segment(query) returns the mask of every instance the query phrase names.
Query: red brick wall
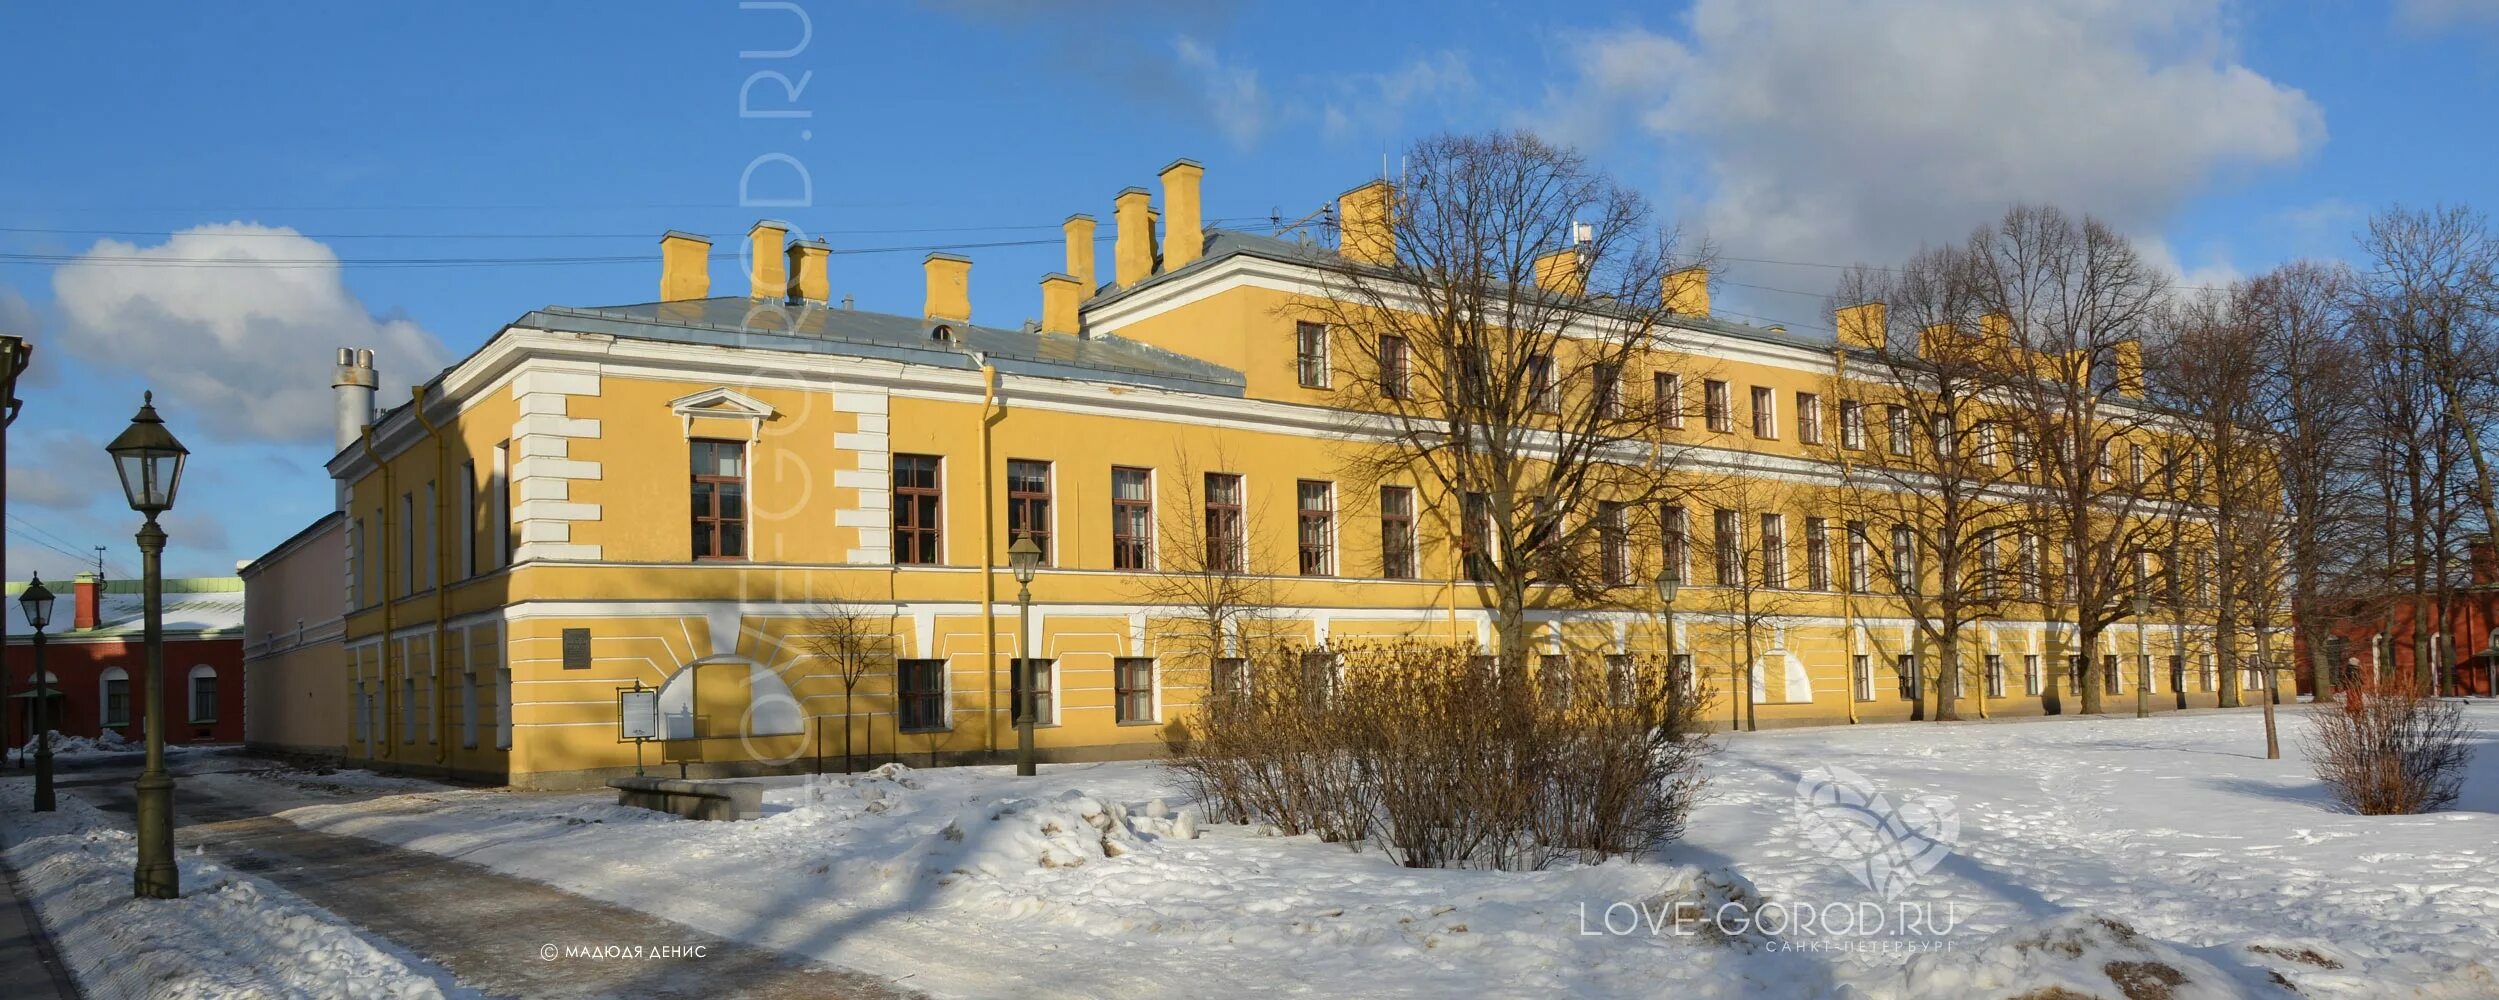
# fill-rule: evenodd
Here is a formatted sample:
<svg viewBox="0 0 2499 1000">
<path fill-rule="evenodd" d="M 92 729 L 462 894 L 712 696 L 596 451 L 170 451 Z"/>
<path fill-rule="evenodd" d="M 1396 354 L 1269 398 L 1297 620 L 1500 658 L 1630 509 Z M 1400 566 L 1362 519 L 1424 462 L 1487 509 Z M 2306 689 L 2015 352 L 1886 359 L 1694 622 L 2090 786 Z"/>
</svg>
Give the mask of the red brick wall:
<svg viewBox="0 0 2499 1000">
<path fill-rule="evenodd" d="M 171 743 L 241 742 L 243 735 L 245 685 L 240 636 L 209 639 L 169 638 L 165 643 L 163 687 L 167 742 Z M 44 655 L 45 670 L 59 679 L 55 728 L 63 734 L 94 737 L 102 730 L 102 674 L 109 667 L 121 667 L 130 678 L 129 724 L 113 729 L 133 742 L 144 737 L 145 700 L 141 690 L 145 671 L 143 644 L 135 638 L 94 641 L 47 641 Z M 5 656 L 11 696 L 34 689 L 34 649 L 27 635 L 11 634 Z M 215 669 L 217 680 L 217 705 L 214 723 L 190 722 L 190 670 L 199 664 Z M 26 706 L 32 699 L 10 697 L 5 710 L 8 741 L 19 745 L 31 736 Z"/>
</svg>

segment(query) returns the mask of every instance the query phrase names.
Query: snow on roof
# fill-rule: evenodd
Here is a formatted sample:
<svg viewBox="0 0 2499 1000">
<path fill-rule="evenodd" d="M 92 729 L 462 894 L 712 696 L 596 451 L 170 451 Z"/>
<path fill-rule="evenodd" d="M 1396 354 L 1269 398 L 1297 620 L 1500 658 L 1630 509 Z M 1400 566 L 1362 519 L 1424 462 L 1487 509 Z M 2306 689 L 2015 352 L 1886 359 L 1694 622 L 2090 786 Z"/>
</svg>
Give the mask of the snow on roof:
<svg viewBox="0 0 2499 1000">
<path fill-rule="evenodd" d="M 241 632 L 244 620 L 244 586 L 240 577 L 167 578 L 163 582 L 163 629 L 168 636 L 214 635 Z M 56 597 L 47 636 L 54 639 L 105 637 L 137 638 L 143 631 L 144 598 L 141 580 L 108 580 L 103 583 L 98 628 L 80 631 L 70 627 L 74 621 L 75 583 L 68 581 L 46 583 Z M 18 598 L 26 584 L 14 581 L 5 587 L 5 618 L 9 642 L 24 642 L 31 631 Z"/>
</svg>

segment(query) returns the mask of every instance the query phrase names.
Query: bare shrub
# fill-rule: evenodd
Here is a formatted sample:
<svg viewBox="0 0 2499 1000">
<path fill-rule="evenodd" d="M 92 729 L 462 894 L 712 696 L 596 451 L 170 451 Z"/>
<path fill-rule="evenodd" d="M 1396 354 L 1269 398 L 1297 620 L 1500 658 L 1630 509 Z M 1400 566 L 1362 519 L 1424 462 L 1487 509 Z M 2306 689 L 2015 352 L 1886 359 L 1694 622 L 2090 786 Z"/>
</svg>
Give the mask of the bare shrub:
<svg viewBox="0 0 2499 1000">
<path fill-rule="evenodd" d="M 1218 818 L 1272 823 L 1282 832 L 1380 848 L 1404 866 L 1531 870 L 1565 859 L 1592 861 L 1644 851 L 1676 838 L 1701 787 L 1700 760 L 1713 747 L 1699 736 L 1700 691 L 1673 698 L 1663 659 L 1610 658 L 1607 662 L 1549 666 L 1533 674 L 1501 672 L 1496 658 L 1441 646 L 1413 642 L 1331 649 L 1280 648 L 1248 658 L 1237 677 L 1218 680 L 1195 714 L 1173 730 L 1170 765 Z"/>
<path fill-rule="evenodd" d="M 2309 711 L 2310 742 L 2306 753 L 2314 771 L 2344 805 L 2362 815 L 2399 815 L 2434 811 L 2452 803 L 2458 796 L 2471 752 L 2469 742 L 2474 732 L 2459 703 L 2430 696 L 2408 675 L 2348 688 L 2332 699 L 2318 702 Z"/>
</svg>

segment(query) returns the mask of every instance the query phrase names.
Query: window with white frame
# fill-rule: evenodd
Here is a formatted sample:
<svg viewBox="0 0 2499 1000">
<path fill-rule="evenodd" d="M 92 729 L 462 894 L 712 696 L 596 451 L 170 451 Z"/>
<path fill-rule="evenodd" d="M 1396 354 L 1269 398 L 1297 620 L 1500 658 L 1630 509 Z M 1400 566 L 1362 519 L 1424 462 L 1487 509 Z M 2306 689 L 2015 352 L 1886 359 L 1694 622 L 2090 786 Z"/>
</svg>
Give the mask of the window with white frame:
<svg viewBox="0 0 2499 1000">
<path fill-rule="evenodd" d="M 2025 654 L 2024 659 L 2024 678 L 2026 694 L 2032 696 L 2043 695 L 2042 657 L 2036 654 Z"/>
<path fill-rule="evenodd" d="M 99 678 L 99 702 L 101 706 L 101 725 L 107 727 L 125 727 L 130 725 L 130 688 L 127 671 L 120 667 L 105 667 Z"/>
<path fill-rule="evenodd" d="M 1744 561 L 1742 556 L 1741 515 L 1737 511 L 1721 509 L 1714 513 L 1714 540 L 1716 580 L 1721 586 L 1741 586 L 1744 578 Z"/>
<path fill-rule="evenodd" d="M 1115 703 L 1116 722 L 1121 724 L 1148 723 L 1156 721 L 1155 700 L 1155 659 L 1148 657 L 1122 657 L 1114 660 Z"/>
<path fill-rule="evenodd" d="M 1984 661 L 1986 672 L 1985 684 L 1987 695 L 1992 698 L 2003 698 L 2006 692 L 2004 670 L 2004 657 L 1996 654 L 1987 654 Z"/>
<path fill-rule="evenodd" d="M 1786 540 L 1784 514 L 1765 513 L 1760 516 L 1760 532 L 1761 586 L 1774 589 L 1783 589 L 1788 585 Z"/>
<path fill-rule="evenodd" d="M 1862 450 L 1865 446 L 1865 425 L 1863 404 L 1857 401 L 1843 399 L 1839 405 L 1841 443 L 1844 448 Z"/>
<path fill-rule="evenodd" d="M 1752 418 L 1752 433 L 1757 439 L 1775 439 L 1779 437 L 1775 390 L 1769 387 L 1753 386 L 1750 391 Z"/>
<path fill-rule="evenodd" d="M 216 671 L 212 666 L 196 665 L 188 673 L 188 692 L 187 719 L 193 723 L 215 723 L 218 718 L 218 680 Z"/>
<path fill-rule="evenodd" d="M 1795 396 L 1797 411 L 1797 437 L 1800 443 L 1808 445 L 1819 445 L 1823 443 L 1823 415 L 1820 407 L 1818 394 L 1810 392 L 1798 392 Z"/>
<path fill-rule="evenodd" d="M 1852 657 L 1852 690 L 1854 699 L 1861 702 L 1869 702 L 1874 700 L 1874 674 L 1870 656 L 1865 654 L 1857 654 Z"/>
</svg>

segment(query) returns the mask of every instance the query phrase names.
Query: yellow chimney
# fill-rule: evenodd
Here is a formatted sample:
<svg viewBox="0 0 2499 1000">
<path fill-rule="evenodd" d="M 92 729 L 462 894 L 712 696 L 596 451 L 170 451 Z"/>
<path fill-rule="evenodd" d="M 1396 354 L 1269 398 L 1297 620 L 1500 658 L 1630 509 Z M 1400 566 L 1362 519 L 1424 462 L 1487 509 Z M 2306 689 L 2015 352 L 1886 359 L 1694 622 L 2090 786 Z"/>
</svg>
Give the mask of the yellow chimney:
<svg viewBox="0 0 2499 1000">
<path fill-rule="evenodd" d="M 944 252 L 932 252 L 923 259 L 926 280 L 925 319 L 959 322 L 970 322 L 971 316 L 968 289 L 971 261 L 968 257 Z"/>
<path fill-rule="evenodd" d="M 789 277 L 786 291 L 788 300 L 794 303 L 802 302 L 823 303 L 829 299 L 829 246 L 819 239 L 790 243 L 786 252 Z"/>
<path fill-rule="evenodd" d="M 2139 340 L 2129 339 L 2119 342 L 2115 347 L 2115 388 L 2122 395 L 2139 399 L 2144 393 L 2145 383 L 2141 346 Z"/>
<path fill-rule="evenodd" d="M 1148 192 L 1143 188 L 1129 187 L 1115 196 L 1115 223 L 1114 274 L 1117 287 L 1129 287 L 1151 275 L 1153 263 L 1152 226 Z"/>
<path fill-rule="evenodd" d="M 1578 246 L 1572 246 L 1549 251 L 1535 258 L 1532 265 L 1534 279 L 1537 287 L 1563 295 L 1576 297 L 1584 293 L 1585 275 L 1584 263 Z"/>
<path fill-rule="evenodd" d="M 1041 330 L 1045 333 L 1074 335 L 1080 331 L 1080 304 L 1082 297 L 1081 286 L 1075 277 L 1062 273 L 1052 273 L 1041 278 L 1042 305 Z"/>
<path fill-rule="evenodd" d="M 1834 318 L 1838 342 L 1844 347 L 1880 350 L 1885 347 L 1887 336 L 1887 316 L 1885 304 L 1877 301 L 1835 309 Z"/>
<path fill-rule="evenodd" d="M 1161 270 L 1170 271 L 1187 265 L 1202 256 L 1204 239 L 1201 200 L 1201 186 L 1204 170 L 1196 161 L 1182 158 L 1165 167 L 1160 173 L 1166 217 Z"/>
<path fill-rule="evenodd" d="M 1091 297 L 1098 286 L 1095 265 L 1096 220 L 1090 215 L 1080 213 L 1070 215 L 1063 223 L 1067 273 L 1079 284 L 1079 299 Z"/>
<path fill-rule="evenodd" d="M 2012 323 L 2009 315 L 2001 312 L 1990 312 L 1982 316 L 1980 320 L 1981 339 L 1992 346 L 2002 348 L 2010 348 L 2012 340 Z"/>
<path fill-rule="evenodd" d="M 1391 267 L 1396 261 L 1392 213 L 1394 189 L 1385 179 L 1373 181 L 1343 194 L 1338 198 L 1338 218 L 1341 229 L 1340 252 L 1354 261 Z"/>
<path fill-rule="evenodd" d="M 785 297 L 788 284 L 785 262 L 786 223 L 770 220 L 760 220 L 751 227 L 749 236 L 750 280 L 750 297 L 758 299 Z"/>
<path fill-rule="evenodd" d="M 709 291 L 709 265 L 710 241 L 702 236 L 671 230 L 661 240 L 663 273 L 660 284 L 660 301 L 677 301 L 707 298 Z"/>
<path fill-rule="evenodd" d="M 1703 317 L 1710 316 L 1709 272 L 1705 267 L 1695 266 L 1669 272 L 1662 278 L 1662 296 L 1665 307 L 1673 314 Z"/>
</svg>

